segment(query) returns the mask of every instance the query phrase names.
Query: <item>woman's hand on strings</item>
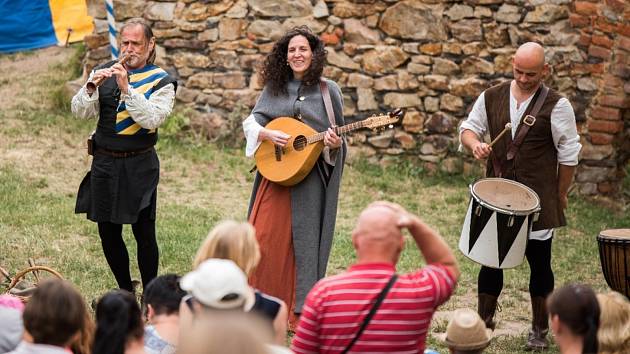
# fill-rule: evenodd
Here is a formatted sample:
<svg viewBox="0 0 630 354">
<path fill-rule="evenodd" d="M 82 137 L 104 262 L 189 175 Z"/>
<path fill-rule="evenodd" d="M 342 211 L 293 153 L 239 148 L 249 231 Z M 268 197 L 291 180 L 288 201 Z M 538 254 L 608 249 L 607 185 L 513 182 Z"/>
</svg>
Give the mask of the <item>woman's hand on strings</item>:
<svg viewBox="0 0 630 354">
<path fill-rule="evenodd" d="M 324 138 L 324 142 L 325 146 L 327 146 L 332 149 L 336 149 L 340 147 L 342 145 L 342 141 L 341 137 L 338 136 L 333 129 L 334 128 L 328 128 L 328 129 L 325 134 Z"/>
<path fill-rule="evenodd" d="M 284 147 L 288 142 L 291 136 L 281 131 L 277 130 L 272 130 L 264 128 L 259 132 L 260 140 L 267 140 L 278 146 Z"/>
</svg>

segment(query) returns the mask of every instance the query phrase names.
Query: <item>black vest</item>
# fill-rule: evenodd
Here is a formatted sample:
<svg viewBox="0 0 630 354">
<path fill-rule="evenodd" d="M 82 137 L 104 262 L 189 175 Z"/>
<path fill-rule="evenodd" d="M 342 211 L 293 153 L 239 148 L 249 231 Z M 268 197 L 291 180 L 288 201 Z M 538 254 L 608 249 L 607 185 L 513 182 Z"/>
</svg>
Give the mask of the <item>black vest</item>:
<svg viewBox="0 0 630 354">
<path fill-rule="evenodd" d="M 120 100 L 120 92 L 115 77 L 112 76 L 104 81 L 98 88 L 99 94 L 99 118 L 94 139 L 96 147 L 114 151 L 136 151 L 145 149 L 155 145 L 158 138 L 157 130 L 153 133 L 138 135 L 125 135 L 117 134 L 115 130 L 117 110 Z M 173 84 L 175 89 L 177 88 L 177 82 L 169 74 L 157 83 L 153 90 L 156 91 L 169 84 Z M 115 61 L 111 61 L 102 65 L 96 67 L 95 70 L 100 69 L 107 68 L 114 65 Z"/>
</svg>

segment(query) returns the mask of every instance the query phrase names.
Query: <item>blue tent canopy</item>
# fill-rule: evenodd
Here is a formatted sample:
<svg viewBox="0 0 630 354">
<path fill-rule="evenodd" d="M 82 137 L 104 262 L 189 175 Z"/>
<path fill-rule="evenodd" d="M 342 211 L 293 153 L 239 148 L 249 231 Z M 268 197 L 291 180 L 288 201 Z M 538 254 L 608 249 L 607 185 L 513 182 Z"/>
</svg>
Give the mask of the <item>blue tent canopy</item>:
<svg viewBox="0 0 630 354">
<path fill-rule="evenodd" d="M 93 28 L 92 18 L 87 13 L 87 8 L 85 0 L 0 0 L 0 52 L 8 53 L 45 47 L 60 43 L 80 41 L 86 35 L 92 32 Z"/>
<path fill-rule="evenodd" d="M 44 47 L 57 44 L 57 38 L 54 30 L 51 11 L 48 0 L 0 0 L 0 45 L 0 52 L 13 52 Z"/>
</svg>

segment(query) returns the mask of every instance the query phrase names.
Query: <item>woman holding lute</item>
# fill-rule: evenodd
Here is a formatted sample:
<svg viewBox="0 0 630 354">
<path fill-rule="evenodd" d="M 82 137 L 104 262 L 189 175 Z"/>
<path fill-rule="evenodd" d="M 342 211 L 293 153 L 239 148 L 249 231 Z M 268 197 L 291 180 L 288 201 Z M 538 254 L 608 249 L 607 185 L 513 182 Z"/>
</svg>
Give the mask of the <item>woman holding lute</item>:
<svg viewBox="0 0 630 354">
<path fill-rule="evenodd" d="M 250 280 L 253 286 L 264 292 L 284 300 L 290 310 L 289 320 L 291 330 L 296 325 L 306 295 L 315 282 L 325 276 L 335 226 L 339 188 L 347 149 L 342 138 L 335 133 L 334 127 L 344 125 L 342 92 L 337 84 L 321 77 L 327 54 L 322 41 L 305 25 L 288 31 L 275 45 L 262 64 L 260 74 L 264 89 L 251 114 L 243 123 L 247 143 L 246 154 L 251 157 L 261 145 L 274 143 L 276 151 L 276 159 L 280 160 L 299 148 L 294 136 L 280 129 L 264 128 L 277 117 L 290 117 L 323 134 L 323 148 L 317 156 L 313 166 L 300 181 L 292 185 L 274 183 L 257 172 L 254 184 L 249 209 L 249 222 L 254 225 L 261 250 L 261 261 Z M 330 96 L 328 114 L 325 102 L 326 90 Z"/>
</svg>

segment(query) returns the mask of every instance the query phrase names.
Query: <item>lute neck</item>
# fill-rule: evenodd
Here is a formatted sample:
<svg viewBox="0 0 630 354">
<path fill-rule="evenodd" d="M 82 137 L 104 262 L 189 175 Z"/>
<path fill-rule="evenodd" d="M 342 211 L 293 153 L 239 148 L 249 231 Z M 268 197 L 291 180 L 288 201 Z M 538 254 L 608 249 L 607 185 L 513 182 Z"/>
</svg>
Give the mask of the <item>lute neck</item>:
<svg viewBox="0 0 630 354">
<path fill-rule="evenodd" d="M 365 120 L 356 122 L 348 124 L 343 126 L 334 128 L 336 135 L 340 135 L 365 127 Z M 308 137 L 307 138 L 307 143 L 309 144 L 318 142 L 323 140 L 326 132 L 321 132 Z"/>
</svg>

